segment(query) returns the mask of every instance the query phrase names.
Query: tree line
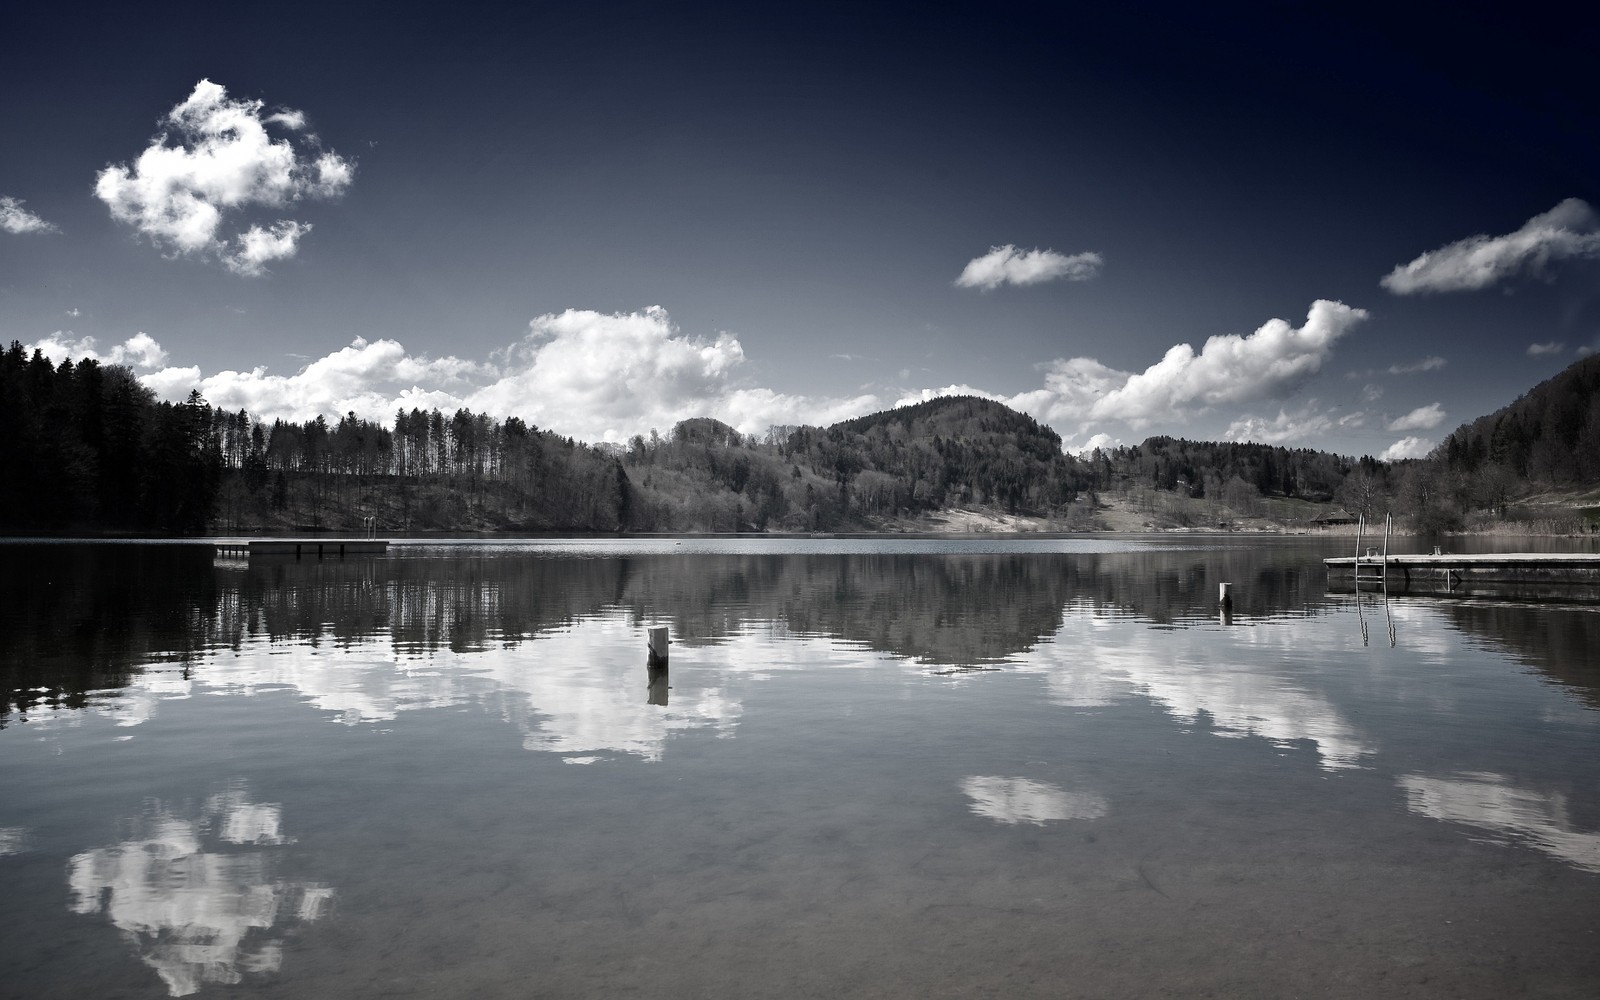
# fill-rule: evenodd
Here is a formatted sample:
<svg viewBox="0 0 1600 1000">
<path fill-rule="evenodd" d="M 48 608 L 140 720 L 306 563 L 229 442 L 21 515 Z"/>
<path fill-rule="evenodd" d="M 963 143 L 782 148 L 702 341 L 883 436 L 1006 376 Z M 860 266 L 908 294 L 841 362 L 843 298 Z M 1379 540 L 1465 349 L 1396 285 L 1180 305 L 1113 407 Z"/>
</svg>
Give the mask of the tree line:
<svg viewBox="0 0 1600 1000">
<path fill-rule="evenodd" d="M 1087 527 L 1099 494 L 1126 492 L 1210 502 L 1207 509 L 1265 515 L 1269 499 L 1335 503 L 1370 518 L 1391 510 L 1410 515 L 1422 530 L 1449 530 L 1486 517 L 1505 517 L 1533 483 L 1600 483 L 1600 357 L 1585 359 L 1504 409 L 1457 429 L 1427 460 L 1395 463 L 1264 444 L 1192 441 L 1164 436 L 1078 458 L 1064 453 L 1057 433 L 1026 415 L 977 397 L 944 397 L 823 427 L 787 425 L 752 436 L 711 418 L 694 418 L 618 445 L 589 445 L 522 421 L 467 410 L 399 409 L 390 425 L 356 416 L 268 421 L 210 406 L 196 391 L 182 404 L 158 402 L 127 367 L 85 359 L 57 364 L 15 342 L 0 360 L 0 415 L 11 432 L 0 436 L 0 460 L 23 473 L 0 480 L 0 529 L 14 532 L 84 530 L 151 532 L 359 529 L 373 519 L 385 530 L 598 531 L 865 531 L 949 508 L 972 506 L 1057 519 L 1063 527 Z"/>
<path fill-rule="evenodd" d="M 9 531 L 48 531 L 88 525 L 111 531 L 183 533 L 203 532 L 213 515 L 222 462 L 212 434 L 213 411 L 196 392 L 181 404 L 159 402 L 125 365 L 103 365 L 91 358 L 54 364 L 36 349 L 31 356 L 15 340 L 0 358 L 0 469 L 0 528 Z"/>
</svg>

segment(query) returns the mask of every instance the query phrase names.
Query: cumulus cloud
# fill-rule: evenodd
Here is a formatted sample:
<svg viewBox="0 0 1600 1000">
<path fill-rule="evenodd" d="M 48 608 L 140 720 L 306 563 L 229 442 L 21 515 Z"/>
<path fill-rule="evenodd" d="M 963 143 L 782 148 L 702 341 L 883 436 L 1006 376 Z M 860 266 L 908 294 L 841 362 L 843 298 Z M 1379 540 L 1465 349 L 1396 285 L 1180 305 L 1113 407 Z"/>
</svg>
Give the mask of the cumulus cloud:
<svg viewBox="0 0 1600 1000">
<path fill-rule="evenodd" d="M 1087 280 L 1096 276 L 1104 263 L 1101 255 L 1091 251 L 1066 256 L 1051 250 L 1021 251 L 1011 244 L 992 247 L 989 252 L 968 262 L 954 283 L 958 287 L 991 290 L 1004 284 L 1029 285 L 1060 279 L 1075 281 Z"/>
<path fill-rule="evenodd" d="M 1321 369 L 1336 341 L 1368 316 L 1367 311 L 1330 300 L 1316 300 L 1300 328 L 1280 319 L 1272 319 L 1247 336 L 1233 334 L 1210 337 L 1198 353 L 1187 343 L 1169 348 L 1162 360 L 1138 373 L 1120 371 L 1089 357 L 1057 359 L 1042 366 L 1044 386 L 1012 395 L 992 393 L 962 383 L 902 394 L 894 405 L 907 405 L 940 396 L 973 395 L 997 400 L 1058 428 L 1076 425 L 1076 431 L 1064 432 L 1070 440 L 1097 421 L 1119 420 L 1140 431 L 1160 421 L 1179 421 L 1224 404 L 1243 404 L 1285 398 Z M 1276 422 L 1247 418 L 1240 431 L 1260 429 L 1270 432 Z"/>
<path fill-rule="evenodd" d="M 1415 409 L 1404 415 L 1389 422 L 1386 426 L 1389 431 L 1400 432 L 1435 429 L 1444 421 L 1446 414 L 1440 403 L 1435 402 Z"/>
<path fill-rule="evenodd" d="M 1422 254 L 1407 264 L 1396 266 L 1379 284 L 1398 295 L 1483 289 L 1518 274 L 1541 274 L 1549 263 L 1572 258 L 1592 258 L 1600 256 L 1600 217 L 1581 199 L 1569 198 L 1543 214 L 1532 217 L 1518 230 L 1501 236 L 1475 235 Z"/>
<path fill-rule="evenodd" d="M 1094 434 L 1087 440 L 1081 444 L 1068 443 L 1064 445 L 1064 450 L 1080 458 L 1086 458 L 1092 455 L 1096 450 L 1109 451 L 1123 445 L 1122 441 L 1103 432 Z"/>
<path fill-rule="evenodd" d="M 169 253 L 217 259 L 235 273 L 254 276 L 265 273 L 265 264 L 293 256 L 310 225 L 282 217 L 267 225 L 253 223 L 231 236 L 223 234 L 225 222 L 250 210 L 282 210 L 305 199 L 336 197 L 345 191 L 353 179 L 353 163 L 321 147 L 316 136 L 306 132 L 303 112 L 284 109 L 263 118 L 261 101 L 230 99 L 224 87 L 202 79 L 187 98 L 163 118 L 163 129 L 131 165 L 110 165 L 98 173 L 94 192 L 118 221 L 128 224 Z M 293 134 L 274 138 L 268 125 Z"/>
<path fill-rule="evenodd" d="M 301 421 L 350 413 L 387 424 L 397 409 L 468 408 L 502 417 L 515 416 L 581 440 L 623 442 L 634 434 L 668 430 L 680 419 L 711 415 L 747 433 L 761 433 L 774 424 L 827 424 L 882 408 L 882 400 L 871 394 L 837 398 L 794 395 L 747 384 L 747 362 L 740 342 L 729 333 L 703 339 L 684 335 L 660 306 L 636 312 L 612 314 L 576 309 L 532 319 L 527 337 L 484 360 L 414 355 L 395 339 L 357 340 L 288 374 L 273 373 L 264 366 L 205 374 L 196 366 L 159 367 L 166 359 L 158 344 L 141 334 L 138 344 L 158 352 L 160 360 L 142 364 L 141 380 L 162 398 L 180 400 L 196 388 L 216 407 L 247 410 L 257 418 Z M 52 356 L 94 356 L 128 362 L 135 340 L 107 354 L 94 354 L 94 341 L 57 335 L 38 345 Z"/>
<path fill-rule="evenodd" d="M 620 441 L 653 427 L 664 430 L 680 420 L 700 415 L 714 415 L 747 432 L 764 431 L 770 424 L 827 422 L 867 412 L 880 404 L 872 394 L 842 399 L 814 399 L 740 385 L 746 361 L 741 342 L 725 332 L 709 340 L 682 335 L 664 308 L 658 307 L 620 315 L 573 309 L 532 319 L 528 336 L 504 354 L 503 377 L 469 397 L 473 407 L 499 413 L 532 414 L 542 425 L 574 428 L 562 431 L 590 440 Z"/>
<path fill-rule="evenodd" d="M 237 251 L 223 255 L 223 263 L 234 273 L 250 276 L 259 276 L 265 272 L 265 263 L 294 256 L 299 238 L 312 229 L 310 225 L 284 219 L 270 227 L 252 226 L 237 238 Z"/>
<path fill-rule="evenodd" d="M 105 351 L 99 351 L 95 337 L 87 336 L 74 340 L 72 331 L 56 331 L 47 337 L 26 346 L 30 353 L 36 349 L 55 364 L 70 358 L 75 361 L 87 359 L 145 369 L 159 369 L 166 363 L 167 353 L 154 338 L 141 331 Z"/>
<path fill-rule="evenodd" d="M 1224 435 L 1227 440 L 1274 444 L 1303 440 L 1327 432 L 1334 424 L 1333 418 L 1317 410 L 1316 401 L 1312 400 L 1307 405 L 1292 413 L 1280 408 L 1276 417 L 1269 419 L 1253 416 L 1245 416 L 1231 422 Z"/>
<path fill-rule="evenodd" d="M 1530 344 L 1527 349 L 1528 356 L 1534 357 L 1561 353 L 1565 348 L 1566 344 L 1558 342 L 1549 342 Z"/>
<path fill-rule="evenodd" d="M 1226 335 L 1210 337 L 1198 355 L 1188 343 L 1171 347 L 1161 361 L 1129 379 L 1122 386 L 1093 401 L 1091 416 L 1124 419 L 1137 428 L 1184 408 L 1279 398 L 1316 373 L 1329 355 L 1334 342 L 1367 316 L 1366 311 L 1329 300 L 1315 301 L 1304 324 L 1296 329 L 1281 319 L 1272 319 L 1248 336 Z"/>
<path fill-rule="evenodd" d="M 1406 459 L 1418 459 L 1426 457 L 1436 446 L 1434 441 L 1415 436 L 1408 436 L 1397 441 L 1378 456 L 1380 460 L 1388 462 Z"/>
<path fill-rule="evenodd" d="M 1200 351 L 1180 344 L 1143 372 L 1120 371 L 1088 357 L 1058 359 L 1040 366 L 1042 385 L 1009 395 L 962 383 L 899 392 L 897 399 L 863 389 L 857 395 L 817 396 L 786 393 L 755 384 L 743 346 L 730 332 L 698 337 L 679 330 L 661 306 L 622 314 L 573 309 L 534 317 L 524 338 L 482 360 L 414 355 L 395 339 L 359 340 L 286 374 L 260 367 L 204 374 L 198 367 L 141 363 L 142 380 L 163 398 L 178 400 L 197 387 L 212 404 L 231 410 L 243 408 L 262 419 L 304 420 L 350 413 L 386 423 L 398 408 L 467 408 L 501 417 L 514 416 L 585 441 L 619 443 L 690 417 L 713 416 L 747 433 L 761 433 L 773 424 L 826 424 L 886 408 L 951 395 L 971 395 L 995 400 L 1032 415 L 1060 432 L 1069 451 L 1086 452 L 1122 443 L 1102 422 L 1121 421 L 1138 430 L 1158 421 L 1176 425 L 1218 408 L 1287 398 L 1321 367 L 1336 341 L 1366 315 L 1360 310 L 1321 299 L 1298 328 L 1275 318 L 1250 334 L 1211 337 Z M 1316 410 L 1314 401 L 1298 411 L 1281 410 L 1278 418 L 1239 417 L 1233 436 L 1266 439 L 1321 432 L 1336 422 Z M 48 341 L 56 353 L 93 351 L 94 342 L 57 335 Z M 1363 415 L 1346 415 L 1337 425 L 1350 426 Z M 133 358 L 131 340 L 118 358 Z"/>
<path fill-rule="evenodd" d="M 8 196 L 0 196 L 0 229 L 15 235 L 59 232 L 58 227 L 24 208 L 23 200 Z"/>
</svg>

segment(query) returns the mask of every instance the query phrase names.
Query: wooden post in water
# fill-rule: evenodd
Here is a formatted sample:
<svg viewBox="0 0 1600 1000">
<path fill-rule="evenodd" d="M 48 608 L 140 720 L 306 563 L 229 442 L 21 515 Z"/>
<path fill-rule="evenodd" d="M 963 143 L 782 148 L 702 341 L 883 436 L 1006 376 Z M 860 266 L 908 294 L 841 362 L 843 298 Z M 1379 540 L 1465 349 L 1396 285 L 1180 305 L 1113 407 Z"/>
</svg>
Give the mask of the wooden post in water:
<svg viewBox="0 0 1600 1000">
<path fill-rule="evenodd" d="M 669 633 L 666 626 L 648 628 L 648 658 L 649 666 L 666 667 L 668 662 Z"/>
<path fill-rule="evenodd" d="M 1232 604 L 1231 591 L 1231 583 L 1225 582 L 1219 583 L 1219 602 L 1224 609 L 1231 609 Z"/>
</svg>

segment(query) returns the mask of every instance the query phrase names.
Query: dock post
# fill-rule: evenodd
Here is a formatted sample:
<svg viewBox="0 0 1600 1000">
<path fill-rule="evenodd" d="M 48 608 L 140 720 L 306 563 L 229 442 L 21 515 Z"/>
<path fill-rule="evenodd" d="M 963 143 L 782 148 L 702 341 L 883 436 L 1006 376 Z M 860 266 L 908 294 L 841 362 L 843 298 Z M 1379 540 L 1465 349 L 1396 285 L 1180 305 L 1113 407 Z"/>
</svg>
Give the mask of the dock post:
<svg viewBox="0 0 1600 1000">
<path fill-rule="evenodd" d="M 648 628 L 648 660 L 650 666 L 666 666 L 668 662 L 669 632 L 666 626 Z"/>
<path fill-rule="evenodd" d="M 1219 584 L 1219 602 L 1223 608 L 1228 609 L 1232 607 L 1231 588 L 1231 583 L 1227 582 L 1223 582 Z"/>
</svg>

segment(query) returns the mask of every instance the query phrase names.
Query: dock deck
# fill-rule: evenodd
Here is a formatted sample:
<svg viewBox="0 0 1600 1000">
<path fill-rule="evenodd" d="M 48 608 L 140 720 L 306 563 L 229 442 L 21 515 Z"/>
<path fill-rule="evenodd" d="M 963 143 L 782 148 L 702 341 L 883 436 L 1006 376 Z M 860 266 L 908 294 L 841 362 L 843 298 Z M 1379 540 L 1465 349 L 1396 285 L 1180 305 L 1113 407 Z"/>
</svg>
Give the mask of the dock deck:
<svg viewBox="0 0 1600 1000">
<path fill-rule="evenodd" d="M 257 556 L 282 556 L 296 558 L 344 558 L 348 556 L 386 555 L 388 543 L 387 539 L 289 539 L 275 538 L 215 543 L 216 555 L 220 557 L 246 558 Z"/>
<path fill-rule="evenodd" d="M 1335 557 L 1325 559 L 1329 590 L 1350 590 L 1359 585 L 1383 585 L 1394 591 L 1420 590 L 1432 592 L 1497 587 L 1576 588 L 1577 593 L 1600 587 L 1600 553 L 1527 553 L 1443 554 L 1400 554 Z"/>
</svg>

